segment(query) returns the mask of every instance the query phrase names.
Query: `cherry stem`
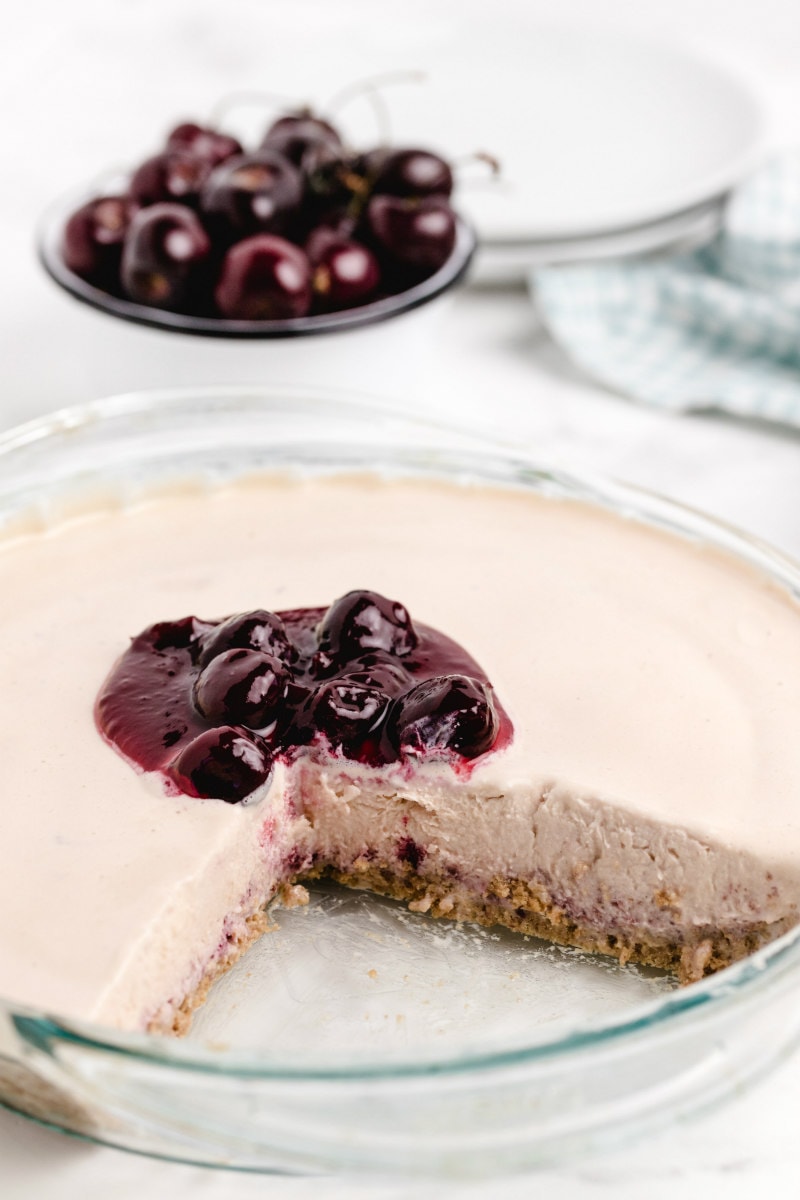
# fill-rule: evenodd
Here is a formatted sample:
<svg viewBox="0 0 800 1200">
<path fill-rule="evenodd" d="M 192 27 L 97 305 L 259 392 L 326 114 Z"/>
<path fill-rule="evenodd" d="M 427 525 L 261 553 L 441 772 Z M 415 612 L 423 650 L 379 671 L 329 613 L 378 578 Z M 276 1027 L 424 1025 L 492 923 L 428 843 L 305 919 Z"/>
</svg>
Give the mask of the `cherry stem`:
<svg viewBox="0 0 800 1200">
<path fill-rule="evenodd" d="M 501 164 L 497 158 L 488 152 L 482 151 L 478 151 L 450 161 L 451 168 L 458 170 L 462 167 L 477 163 L 481 163 L 489 168 L 489 179 L 497 179 L 501 174 Z"/>
<path fill-rule="evenodd" d="M 229 93 L 218 100 L 211 110 L 209 117 L 209 123 L 215 127 L 219 126 L 231 110 L 237 107 L 250 106 L 267 107 L 274 110 L 279 107 L 295 112 L 311 113 L 311 107 L 307 105 L 299 105 L 294 101 L 282 95 L 258 90 L 241 90 Z"/>
<path fill-rule="evenodd" d="M 379 141 L 383 144 L 389 144 L 391 140 L 391 123 L 388 107 L 380 90 L 389 85 L 422 82 L 427 78 L 424 72 L 405 70 L 403 71 L 387 72 L 355 81 L 337 92 L 325 107 L 326 115 L 331 116 L 355 99 L 362 95 L 366 97 L 372 106 L 378 129 Z"/>
</svg>

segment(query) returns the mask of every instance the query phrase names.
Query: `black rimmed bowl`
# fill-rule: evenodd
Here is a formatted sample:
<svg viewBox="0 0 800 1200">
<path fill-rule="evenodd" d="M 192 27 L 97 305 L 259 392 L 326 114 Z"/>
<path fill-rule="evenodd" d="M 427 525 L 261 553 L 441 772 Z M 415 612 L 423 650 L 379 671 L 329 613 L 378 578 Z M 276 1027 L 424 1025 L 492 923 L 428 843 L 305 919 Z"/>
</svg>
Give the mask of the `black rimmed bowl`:
<svg viewBox="0 0 800 1200">
<path fill-rule="evenodd" d="M 345 310 L 277 320 L 240 320 L 180 313 L 141 304 L 106 291 L 88 282 L 69 269 L 64 262 L 61 250 L 65 226 L 70 216 L 90 198 L 84 193 L 58 202 L 49 209 L 41 224 L 38 237 L 39 259 L 50 277 L 71 296 L 109 315 L 131 322 L 170 332 L 217 338 L 268 339 L 296 338 L 315 334 L 348 332 L 386 321 L 424 306 L 446 293 L 461 281 L 468 269 L 475 253 L 477 240 L 472 228 L 461 218 L 457 219 L 455 246 L 445 264 L 426 279 L 403 291 Z"/>
</svg>

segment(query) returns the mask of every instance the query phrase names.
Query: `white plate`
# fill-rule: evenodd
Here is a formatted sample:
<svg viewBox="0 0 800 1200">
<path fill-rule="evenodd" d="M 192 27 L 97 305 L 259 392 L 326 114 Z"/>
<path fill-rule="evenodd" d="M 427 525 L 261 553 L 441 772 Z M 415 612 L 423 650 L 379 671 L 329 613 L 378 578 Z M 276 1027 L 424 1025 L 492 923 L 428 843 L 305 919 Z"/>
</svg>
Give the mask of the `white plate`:
<svg viewBox="0 0 800 1200">
<path fill-rule="evenodd" d="M 502 182 L 468 184 L 465 170 L 457 202 L 488 244 L 598 235 L 663 218 L 720 196 L 755 165 L 765 145 L 765 119 L 761 103 L 746 83 L 721 66 L 684 48 L 666 43 L 583 29 L 539 26 L 521 13 L 514 23 L 468 21 L 460 26 L 458 38 L 432 44 L 424 62 L 429 84 L 393 89 L 389 98 L 395 136 L 444 148 L 452 157 L 475 149 L 490 151 L 502 162 Z"/>
<path fill-rule="evenodd" d="M 594 237 L 532 240 L 502 243 L 482 243 L 470 272 L 470 283 L 493 286 L 527 279 L 529 272 L 537 268 L 563 264 L 612 260 L 637 256 L 687 253 L 708 243 L 720 231 L 726 202 L 724 197 L 694 207 L 660 221 L 646 223 Z"/>
</svg>

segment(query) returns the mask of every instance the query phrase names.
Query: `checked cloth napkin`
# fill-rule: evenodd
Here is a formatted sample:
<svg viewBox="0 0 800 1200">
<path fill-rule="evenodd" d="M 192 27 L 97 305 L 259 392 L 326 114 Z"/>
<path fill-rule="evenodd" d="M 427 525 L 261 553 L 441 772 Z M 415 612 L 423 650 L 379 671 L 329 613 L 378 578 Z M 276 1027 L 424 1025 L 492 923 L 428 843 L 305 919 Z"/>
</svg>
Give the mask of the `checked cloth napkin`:
<svg viewBox="0 0 800 1200">
<path fill-rule="evenodd" d="M 676 411 L 717 408 L 751 418 L 768 419 L 800 426 L 800 150 L 769 162 L 730 195 L 718 237 L 702 250 L 675 258 L 645 259 L 536 269 L 531 276 L 532 289 L 543 324 L 578 366 L 606 386 L 638 400 Z"/>
</svg>

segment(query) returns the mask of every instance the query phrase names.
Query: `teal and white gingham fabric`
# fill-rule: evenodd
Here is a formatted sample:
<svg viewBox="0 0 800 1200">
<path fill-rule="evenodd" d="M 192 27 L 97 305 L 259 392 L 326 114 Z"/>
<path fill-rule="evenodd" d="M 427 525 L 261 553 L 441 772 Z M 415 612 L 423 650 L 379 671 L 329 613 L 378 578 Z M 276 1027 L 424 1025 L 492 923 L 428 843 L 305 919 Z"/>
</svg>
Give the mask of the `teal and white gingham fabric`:
<svg viewBox="0 0 800 1200">
<path fill-rule="evenodd" d="M 681 257 L 538 269 L 531 275 L 534 293 L 543 323 L 576 364 L 604 385 L 637 399 L 671 410 L 721 408 L 742 416 L 770 419 L 800 425 L 800 155 L 798 151 L 769 163 L 733 193 L 726 208 L 723 229 L 711 246 Z"/>
</svg>

